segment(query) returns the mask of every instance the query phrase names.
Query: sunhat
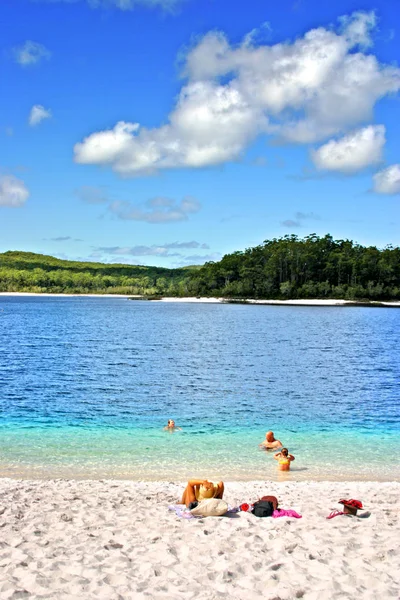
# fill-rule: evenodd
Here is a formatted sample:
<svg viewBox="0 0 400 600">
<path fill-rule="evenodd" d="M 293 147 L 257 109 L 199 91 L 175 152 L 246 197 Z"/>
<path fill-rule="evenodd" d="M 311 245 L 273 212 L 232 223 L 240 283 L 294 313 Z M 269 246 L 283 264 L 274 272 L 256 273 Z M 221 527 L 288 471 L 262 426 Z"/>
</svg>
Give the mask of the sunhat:
<svg viewBox="0 0 400 600">
<path fill-rule="evenodd" d="M 362 502 L 354 499 L 345 500 L 347 499 L 342 499 L 338 501 L 339 503 L 344 505 L 345 506 L 351 507 L 357 509 L 361 509 L 364 507 L 363 506 Z"/>
<path fill-rule="evenodd" d="M 347 499 L 342 499 L 338 501 L 341 505 L 342 503 L 347 510 L 343 511 L 335 510 L 330 513 L 326 518 L 331 519 L 337 516 L 347 514 L 345 515 L 350 515 L 357 516 L 357 510 L 363 508 L 363 505 L 361 501 L 353 499 L 345 500 Z M 367 513 L 364 514 L 367 515 Z"/>
</svg>

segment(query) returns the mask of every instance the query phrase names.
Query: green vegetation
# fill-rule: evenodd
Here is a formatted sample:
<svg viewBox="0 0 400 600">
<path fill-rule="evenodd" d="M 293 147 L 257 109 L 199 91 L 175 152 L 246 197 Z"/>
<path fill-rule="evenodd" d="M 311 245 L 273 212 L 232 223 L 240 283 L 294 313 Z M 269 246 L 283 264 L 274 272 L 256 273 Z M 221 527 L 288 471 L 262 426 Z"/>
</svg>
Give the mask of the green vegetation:
<svg viewBox="0 0 400 600">
<path fill-rule="evenodd" d="M 233 298 L 287 299 L 296 298 L 332 298 L 358 300 L 400 300 L 400 248 L 390 246 L 382 250 L 372 247 L 364 247 L 347 240 L 335 240 L 329 235 L 320 238 L 313 233 L 302 240 L 293 235 L 265 242 L 259 246 L 224 256 L 219 263 L 208 263 L 199 270 L 190 275 L 190 289 L 193 295 L 212 295 Z"/>
<path fill-rule="evenodd" d="M 187 291 L 185 285 L 189 270 L 184 268 L 180 269 L 168 269 L 156 267 L 135 266 L 120 264 L 108 264 L 89 262 L 82 262 L 62 260 L 49 256 L 26 252 L 11 251 L 0 254 L 0 292 L 70 293 L 84 293 L 143 295 L 149 296 L 172 295 L 185 295 Z"/>
<path fill-rule="evenodd" d="M 400 248 L 390 246 L 380 250 L 375 247 L 365 247 L 348 240 L 334 240 L 329 234 L 321 238 L 312 234 L 303 239 L 293 235 L 267 241 L 259 246 L 225 255 L 221 261 L 207 263 L 203 266 L 177 269 L 99 263 L 66 261 L 43 255 L 23 252 L 7 252 L 0 255 L 0 291 L 19 292 L 84 293 L 138 294 L 151 297 L 168 296 L 215 296 L 233 299 L 260 298 L 271 299 L 310 298 L 341 298 L 355 300 L 400 300 Z"/>
</svg>

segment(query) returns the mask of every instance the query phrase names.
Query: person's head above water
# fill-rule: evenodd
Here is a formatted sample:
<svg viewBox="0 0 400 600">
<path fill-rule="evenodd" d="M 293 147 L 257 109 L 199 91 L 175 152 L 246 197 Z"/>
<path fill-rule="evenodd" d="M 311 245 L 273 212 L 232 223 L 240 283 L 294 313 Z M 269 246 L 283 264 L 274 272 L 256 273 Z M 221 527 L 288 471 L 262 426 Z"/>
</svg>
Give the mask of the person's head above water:
<svg viewBox="0 0 400 600">
<path fill-rule="evenodd" d="M 281 453 L 282 456 L 287 457 L 288 455 L 288 449 L 286 448 L 282 448 Z"/>
<path fill-rule="evenodd" d="M 174 432 L 177 431 L 181 431 L 181 428 L 176 425 L 174 420 L 172 419 L 168 419 L 167 425 L 163 428 L 165 432 L 166 431 Z"/>
<path fill-rule="evenodd" d="M 262 447 L 268 450 L 269 449 L 276 449 L 282 446 L 281 442 L 275 438 L 273 431 L 267 431 L 265 435 L 265 440 L 259 445 Z"/>
</svg>

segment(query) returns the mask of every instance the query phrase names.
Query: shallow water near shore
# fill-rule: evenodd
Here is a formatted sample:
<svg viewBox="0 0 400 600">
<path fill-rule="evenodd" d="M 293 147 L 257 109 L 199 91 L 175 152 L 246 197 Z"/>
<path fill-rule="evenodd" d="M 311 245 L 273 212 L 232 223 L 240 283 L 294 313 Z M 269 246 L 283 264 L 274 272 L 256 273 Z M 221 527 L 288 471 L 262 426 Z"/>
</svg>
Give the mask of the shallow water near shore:
<svg viewBox="0 0 400 600">
<path fill-rule="evenodd" d="M 400 480 L 399 442 L 400 420 L 400 367 L 398 356 L 400 337 L 400 312 L 385 308 L 213 305 L 136 302 L 118 298 L 24 298 L 0 296 L 0 453 L 0 473 L 5 476 L 28 477 L 125 478 L 143 480 L 183 480 L 192 475 L 226 479 L 331 480 Z M 270 428 L 296 457 L 291 473 L 278 473 L 272 453 L 257 448 Z M 171 434 L 161 430 L 171 417 L 184 429 Z"/>
</svg>

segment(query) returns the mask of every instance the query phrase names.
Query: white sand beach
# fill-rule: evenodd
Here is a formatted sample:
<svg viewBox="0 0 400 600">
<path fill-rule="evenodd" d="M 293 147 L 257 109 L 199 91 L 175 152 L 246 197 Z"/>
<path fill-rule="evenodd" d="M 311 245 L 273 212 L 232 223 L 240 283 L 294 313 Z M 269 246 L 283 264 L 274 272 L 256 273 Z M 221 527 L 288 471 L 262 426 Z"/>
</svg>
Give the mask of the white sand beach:
<svg viewBox="0 0 400 600">
<path fill-rule="evenodd" d="M 295 509 L 303 518 L 260 518 L 241 512 L 231 517 L 214 517 L 195 519 L 180 518 L 167 507 L 178 502 L 184 483 L 150 482 L 54 480 L 42 481 L 0 479 L 0 596 L 2 600 L 26 598 L 59 600 L 86 599 L 128 600 L 155 599 L 215 600 L 225 598 L 232 600 L 347 599 L 375 599 L 399 598 L 400 582 L 399 530 L 400 484 L 368 482 L 226 483 L 225 499 L 232 506 L 269 494 L 277 495 L 282 507 Z M 325 519 L 341 497 L 361 499 L 366 510 L 358 512 L 363 518 L 342 515 L 330 520 Z"/>
<path fill-rule="evenodd" d="M 400 302 L 374 301 L 362 303 L 356 301 L 340 299 L 301 299 L 279 300 L 270 300 L 248 299 L 240 300 L 236 299 L 231 301 L 225 298 L 211 297 L 160 297 L 162 298 L 148 300 L 152 302 L 193 303 L 206 303 L 210 304 L 221 303 L 238 303 L 263 305 L 296 306 L 348 306 L 364 304 L 367 306 L 377 306 L 400 307 Z M 0 292 L 0 296 L 25 297 L 76 297 L 99 298 L 120 298 L 146 300 L 143 296 L 138 295 L 110 294 L 76 294 L 16 292 Z"/>
</svg>

